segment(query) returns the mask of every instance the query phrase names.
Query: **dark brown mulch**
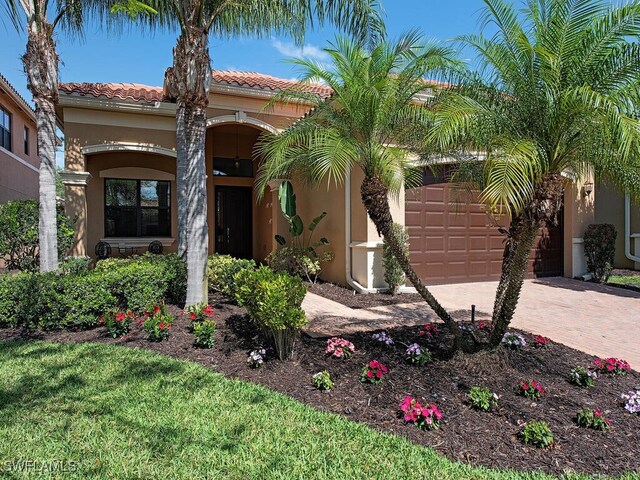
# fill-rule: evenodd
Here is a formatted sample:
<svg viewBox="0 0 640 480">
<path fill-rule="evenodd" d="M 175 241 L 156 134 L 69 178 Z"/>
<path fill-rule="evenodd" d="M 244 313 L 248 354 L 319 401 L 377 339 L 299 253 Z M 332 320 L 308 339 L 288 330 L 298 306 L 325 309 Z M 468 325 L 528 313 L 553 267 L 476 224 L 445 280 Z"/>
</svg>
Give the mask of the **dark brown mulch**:
<svg viewBox="0 0 640 480">
<path fill-rule="evenodd" d="M 424 301 L 420 295 L 416 293 L 403 293 L 396 295 L 392 295 L 388 293 L 362 294 L 358 294 L 354 290 L 336 284 L 325 282 L 316 282 L 318 283 L 309 285 L 309 291 L 313 293 L 335 301 L 354 309 L 363 309 L 381 306 L 420 302 Z"/>
<path fill-rule="evenodd" d="M 510 468 L 525 471 L 538 470 L 554 474 L 572 471 L 615 475 L 627 471 L 640 471 L 640 416 L 627 413 L 621 405 L 620 394 L 640 385 L 640 374 L 633 372 L 625 377 L 602 376 L 593 389 L 583 389 L 570 385 L 565 378 L 574 366 L 588 366 L 595 358 L 553 342 L 549 350 L 538 350 L 528 347 L 518 352 L 503 350 L 458 356 L 447 361 L 437 345 L 449 343 L 449 337 L 443 333 L 428 341 L 418 335 L 418 326 L 388 331 L 395 341 L 395 346 L 383 348 L 371 339 L 371 332 L 347 336 L 358 349 L 351 359 L 342 361 L 324 356 L 325 340 L 302 336 L 297 344 L 294 360 L 285 362 L 269 359 L 261 369 L 247 368 L 247 353 L 261 345 L 242 308 L 227 303 L 218 295 L 210 299 L 216 311 L 216 344 L 212 350 L 193 349 L 188 319 L 181 317 L 177 320 L 169 340 L 161 343 L 149 343 L 137 327 L 124 339 L 108 339 L 103 328 L 77 332 L 39 332 L 28 334 L 12 329 L 0 329 L 0 339 L 35 338 L 64 342 L 94 341 L 149 349 L 181 359 L 194 361 L 231 377 L 255 382 L 288 395 L 321 410 L 337 413 L 380 430 L 404 436 L 416 443 L 428 446 L 454 460 L 495 468 Z M 428 432 L 406 425 L 397 417 L 397 405 L 407 393 L 439 405 L 444 415 L 440 430 Z M 517 438 L 518 422 L 541 418 L 549 423 L 556 439 L 555 447 L 546 450 L 525 446 Z M 469 388 L 476 385 L 488 387 L 502 396 L 500 410 L 493 413 L 478 412 L 468 406 L 465 395 Z M 614 425 L 608 433 L 578 428 L 573 418 L 582 407 L 603 408 Z M 391 368 L 388 376 L 381 386 L 364 385 L 360 381 L 361 366 L 375 357 Z M 417 341 L 431 347 L 436 360 L 424 367 L 411 366 L 401 358 L 406 345 Z M 547 387 L 548 393 L 539 403 L 515 395 L 517 381 L 535 379 Z M 312 374 L 327 368 L 335 382 L 335 388 L 330 393 L 322 393 L 310 387 Z"/>
</svg>

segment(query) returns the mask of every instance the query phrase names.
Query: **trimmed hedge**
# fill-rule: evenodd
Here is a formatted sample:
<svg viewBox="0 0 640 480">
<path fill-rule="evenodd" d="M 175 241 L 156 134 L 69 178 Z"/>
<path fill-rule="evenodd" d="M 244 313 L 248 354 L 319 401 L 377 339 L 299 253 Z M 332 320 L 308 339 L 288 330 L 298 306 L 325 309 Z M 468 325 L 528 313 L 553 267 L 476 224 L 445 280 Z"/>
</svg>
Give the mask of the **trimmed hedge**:
<svg viewBox="0 0 640 480">
<path fill-rule="evenodd" d="M 100 315 L 114 307 L 141 312 L 151 305 L 165 301 L 181 305 L 185 302 L 186 284 L 186 265 L 174 254 L 158 256 L 147 255 L 126 259 L 110 259 L 98 262 L 95 269 L 88 273 L 38 273 L 24 272 L 14 275 L 0 275 L 0 324 L 18 327 L 51 329 L 84 328 L 96 325 Z"/>
<path fill-rule="evenodd" d="M 254 260 L 237 259 L 228 255 L 224 255 L 214 254 L 208 258 L 208 279 L 209 289 L 213 291 L 218 291 L 224 294 L 230 298 L 235 300 L 236 290 L 236 282 L 234 278 L 236 274 L 242 271 L 254 271 L 256 267 Z"/>
</svg>

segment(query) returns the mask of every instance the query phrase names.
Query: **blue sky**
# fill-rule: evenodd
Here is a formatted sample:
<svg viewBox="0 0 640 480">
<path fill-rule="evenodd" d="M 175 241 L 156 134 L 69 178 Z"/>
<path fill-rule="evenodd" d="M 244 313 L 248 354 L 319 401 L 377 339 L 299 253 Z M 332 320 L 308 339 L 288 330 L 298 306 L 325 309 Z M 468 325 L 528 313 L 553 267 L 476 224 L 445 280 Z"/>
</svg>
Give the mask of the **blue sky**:
<svg viewBox="0 0 640 480">
<path fill-rule="evenodd" d="M 102 32 L 99 25 L 89 25 L 84 40 L 70 39 L 61 34 L 57 35 L 58 47 L 61 60 L 60 76 L 62 82 L 132 82 L 153 85 L 162 85 L 165 69 L 172 64 L 172 51 L 176 37 L 175 32 L 150 35 L 137 32 L 125 32 L 118 35 L 110 35 Z M 476 31 L 478 27 L 478 13 L 483 4 L 482 0 L 382 0 L 387 20 L 387 28 L 393 37 L 411 28 L 419 28 L 429 38 L 447 40 L 457 35 Z M 260 39 L 243 38 L 223 41 L 216 38 L 209 39 L 213 68 L 231 70 L 256 71 L 285 78 L 294 78 L 296 74 L 294 67 L 283 61 L 288 57 L 299 56 L 300 50 L 286 36 Z M 24 51 L 26 39 L 24 33 L 18 33 L 10 22 L 0 16 L 0 36 L 2 48 L 0 71 L 28 101 L 32 98 L 28 91 L 20 57 Z M 322 59 L 321 47 L 334 37 L 334 31 L 329 27 L 309 33 L 306 39 L 304 53 Z"/>
</svg>

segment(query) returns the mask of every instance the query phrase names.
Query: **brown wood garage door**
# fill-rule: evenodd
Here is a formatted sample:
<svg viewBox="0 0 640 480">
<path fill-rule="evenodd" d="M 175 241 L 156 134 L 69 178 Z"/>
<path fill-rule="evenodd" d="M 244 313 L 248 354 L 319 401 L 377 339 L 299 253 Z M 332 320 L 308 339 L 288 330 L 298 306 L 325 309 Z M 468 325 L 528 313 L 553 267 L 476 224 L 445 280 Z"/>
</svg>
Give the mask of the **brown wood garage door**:
<svg viewBox="0 0 640 480">
<path fill-rule="evenodd" d="M 462 202 L 459 194 L 450 184 L 436 183 L 406 191 L 406 209 L 405 220 L 410 236 L 410 256 L 412 264 L 421 278 L 428 284 L 439 284 L 494 280 L 499 279 L 504 245 L 504 237 L 497 230 L 498 225 L 491 220 L 480 203 Z M 563 274 L 563 253 L 562 220 L 560 218 L 559 227 L 542 228 L 531 256 L 529 271 L 529 277 L 558 276 Z"/>
</svg>

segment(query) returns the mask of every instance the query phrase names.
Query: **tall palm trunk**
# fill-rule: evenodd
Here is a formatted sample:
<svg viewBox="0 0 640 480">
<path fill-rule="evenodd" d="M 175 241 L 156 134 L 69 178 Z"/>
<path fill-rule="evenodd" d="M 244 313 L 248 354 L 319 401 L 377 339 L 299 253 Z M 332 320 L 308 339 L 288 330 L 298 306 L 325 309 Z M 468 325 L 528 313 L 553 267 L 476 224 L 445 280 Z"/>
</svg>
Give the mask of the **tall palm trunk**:
<svg viewBox="0 0 640 480">
<path fill-rule="evenodd" d="M 39 243 L 40 269 L 43 273 L 58 269 L 58 253 L 56 216 L 55 159 L 56 123 L 55 105 L 58 98 L 58 59 L 52 29 L 45 19 L 39 19 L 38 23 L 34 17 L 29 17 L 28 36 L 26 52 L 22 59 L 28 82 L 28 88 L 32 92 L 36 108 L 37 142 L 40 161 L 39 172 Z"/>
<path fill-rule="evenodd" d="M 384 237 L 398 263 L 417 291 L 438 316 L 443 321 L 454 336 L 454 347 L 457 351 L 462 345 L 462 334 L 456 322 L 428 290 L 411 266 L 410 261 L 393 231 L 393 222 L 388 199 L 388 189 L 382 180 L 376 177 L 366 176 L 361 185 L 361 197 L 366 210 L 377 229 L 378 233 Z"/>
<path fill-rule="evenodd" d="M 188 141 L 185 115 L 186 106 L 184 102 L 178 100 L 176 111 L 176 149 L 177 153 L 176 164 L 176 181 L 177 203 L 177 214 L 178 244 L 177 253 L 180 258 L 186 261 L 186 166 Z"/>
<path fill-rule="evenodd" d="M 492 320 L 494 325 L 490 338 L 490 344 L 495 347 L 499 345 L 515 313 L 526 274 L 531 251 L 534 245 L 539 227 L 546 223 L 556 223 L 558 215 L 561 209 L 564 189 L 564 181 L 560 174 L 551 174 L 543 177 L 536 189 L 535 197 L 525 208 L 521 214 L 512 219 L 503 258 L 502 271 L 495 299 Z"/>
<path fill-rule="evenodd" d="M 206 271 L 208 251 L 208 236 L 205 150 L 206 126 L 209 87 L 211 80 L 211 71 L 208 47 L 208 37 L 202 28 L 186 27 L 179 37 L 174 52 L 174 65 L 167 74 L 169 92 L 176 98 L 177 106 L 176 124 L 177 139 L 177 157 L 176 162 L 179 226 L 179 251 L 187 262 L 187 289 L 186 306 L 205 302 L 207 298 L 207 282 Z"/>
</svg>

